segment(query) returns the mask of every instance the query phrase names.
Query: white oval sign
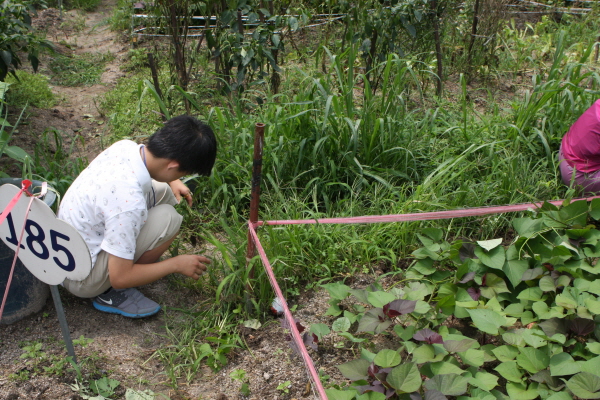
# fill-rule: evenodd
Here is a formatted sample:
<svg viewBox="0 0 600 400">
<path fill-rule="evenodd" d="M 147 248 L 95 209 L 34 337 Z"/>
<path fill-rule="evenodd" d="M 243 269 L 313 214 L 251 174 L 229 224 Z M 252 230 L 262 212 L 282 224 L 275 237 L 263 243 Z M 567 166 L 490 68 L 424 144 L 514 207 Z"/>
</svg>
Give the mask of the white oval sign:
<svg viewBox="0 0 600 400">
<path fill-rule="evenodd" d="M 65 278 L 78 281 L 85 279 L 91 270 L 91 259 L 87 245 L 76 229 L 67 223 L 57 218 L 53 211 L 41 200 L 34 197 L 27 219 L 19 253 L 19 258 L 32 274 L 45 283 L 55 285 L 62 283 Z M 23 194 L 3 223 L 0 224 L 0 238 L 11 250 L 16 250 L 23 225 L 27 207 L 31 198 Z M 5 184 L 0 187 L 0 210 L 4 210 L 20 189 L 11 184 Z"/>
</svg>

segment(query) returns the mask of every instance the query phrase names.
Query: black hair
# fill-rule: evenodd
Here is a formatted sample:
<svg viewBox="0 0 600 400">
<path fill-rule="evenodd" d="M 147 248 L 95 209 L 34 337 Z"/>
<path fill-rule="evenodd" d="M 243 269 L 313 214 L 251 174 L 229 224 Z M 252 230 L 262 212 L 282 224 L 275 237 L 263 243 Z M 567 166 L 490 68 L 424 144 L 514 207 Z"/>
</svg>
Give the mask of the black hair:
<svg viewBox="0 0 600 400">
<path fill-rule="evenodd" d="M 217 150 L 217 142 L 214 134 L 211 128 L 206 124 L 193 117 L 185 115 L 174 117 L 167 121 L 162 128 L 149 137 L 146 147 L 155 157 L 178 161 L 179 163 L 179 170 L 190 174 L 195 173 L 202 175 L 209 176 L 215 162 Z"/>
</svg>

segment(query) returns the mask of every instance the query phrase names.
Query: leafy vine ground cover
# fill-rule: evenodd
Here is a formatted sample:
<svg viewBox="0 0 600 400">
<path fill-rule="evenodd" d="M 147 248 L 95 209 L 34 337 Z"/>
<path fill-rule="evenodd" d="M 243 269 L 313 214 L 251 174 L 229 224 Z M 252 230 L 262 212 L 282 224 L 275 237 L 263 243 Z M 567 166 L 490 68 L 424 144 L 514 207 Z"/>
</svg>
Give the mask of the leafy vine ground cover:
<svg viewBox="0 0 600 400">
<path fill-rule="evenodd" d="M 353 289 L 340 282 L 325 284 L 331 299 L 327 314 L 337 317 L 333 325 L 313 324 L 304 339 L 313 348 L 323 336 L 332 332 L 338 334 L 340 346 L 355 345 L 361 357 L 337 367 L 350 383 L 336 385 L 326 390 L 330 400 L 353 399 L 368 400 L 399 399 L 477 399 L 484 400 L 507 399 L 600 399 L 600 330 L 597 326 L 600 316 L 600 267 L 596 264 L 600 253 L 600 231 L 596 225 L 600 217 L 600 198 L 589 201 L 575 201 L 560 208 L 547 203 L 523 217 L 514 219 L 512 224 L 517 236 L 509 245 L 501 239 L 470 242 L 465 240 L 447 241 L 441 229 L 427 228 L 417 234 L 423 246 L 413 252 L 414 261 L 404 273 L 401 283 L 386 291 L 378 284 L 365 289 Z M 375 338 L 385 334 L 397 345 L 391 348 L 376 348 Z M 452 319 L 462 321 L 462 327 L 452 327 L 447 322 Z"/>
</svg>

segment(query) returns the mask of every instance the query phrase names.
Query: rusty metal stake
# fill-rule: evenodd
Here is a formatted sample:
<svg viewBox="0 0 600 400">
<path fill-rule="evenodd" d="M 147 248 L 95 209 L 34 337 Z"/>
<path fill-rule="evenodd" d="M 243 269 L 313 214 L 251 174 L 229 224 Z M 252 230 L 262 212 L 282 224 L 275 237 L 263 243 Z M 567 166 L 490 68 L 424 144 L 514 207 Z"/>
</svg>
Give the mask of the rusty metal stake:
<svg viewBox="0 0 600 400">
<path fill-rule="evenodd" d="M 258 221 L 260 197 L 260 190 L 262 167 L 262 159 L 264 139 L 264 132 L 265 124 L 261 123 L 255 123 L 254 150 L 252 176 L 249 224 L 252 224 Z M 248 242 L 246 256 L 246 268 L 250 268 L 250 262 L 256 253 L 256 248 L 249 231 L 248 234 Z M 254 278 L 254 272 L 251 268 L 248 272 L 248 281 Z M 247 293 L 251 293 L 251 288 L 249 282 L 246 286 Z"/>
</svg>

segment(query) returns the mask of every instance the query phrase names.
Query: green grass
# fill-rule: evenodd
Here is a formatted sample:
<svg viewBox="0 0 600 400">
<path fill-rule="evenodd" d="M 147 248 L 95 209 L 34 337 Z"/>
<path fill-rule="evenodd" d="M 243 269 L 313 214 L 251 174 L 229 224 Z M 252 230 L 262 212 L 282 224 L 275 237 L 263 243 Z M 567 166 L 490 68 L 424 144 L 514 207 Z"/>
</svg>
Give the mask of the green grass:
<svg viewBox="0 0 600 400">
<path fill-rule="evenodd" d="M 68 57 L 63 55 L 57 55 L 51 59 L 48 65 L 51 75 L 51 83 L 63 86 L 89 86 L 100 83 L 101 76 L 104 71 L 106 63 L 114 59 L 113 55 L 109 53 L 104 54 L 96 53 L 84 53 L 86 54 Z"/>
<path fill-rule="evenodd" d="M 195 63 L 201 67 L 188 93 L 197 106 L 191 113 L 209 122 L 219 138 L 219 152 L 212 176 L 195 180 L 196 208 L 186 211 L 181 239 L 171 251 L 183 252 L 188 241 L 206 241 L 214 250 L 214 261 L 205 278 L 196 287 L 208 300 L 200 312 L 185 312 L 169 321 L 168 337 L 172 344 L 154 354 L 165 363 L 167 377 L 174 386 L 178 378 L 189 379 L 207 359 L 214 369 L 223 365 L 219 356 L 238 343 L 235 334 L 235 318 L 263 317 L 274 295 L 258 259 L 253 259 L 254 275 L 249 274 L 245 257 L 255 123 L 266 123 L 262 170 L 260 220 L 297 219 L 414 213 L 558 199 L 574 195 L 560 182 L 556 154 L 561 138 L 573 121 L 600 95 L 597 66 L 590 58 L 595 36 L 591 17 L 558 25 L 546 19 L 540 26 L 520 32 L 508 25 L 498 39 L 498 68 L 486 72 L 485 107 L 472 101 L 483 88 L 467 86 L 467 78 L 453 78 L 458 86 L 441 98 L 435 97 L 432 67 L 409 57 L 389 56 L 379 64 L 383 82 L 373 94 L 362 74 L 359 44 L 349 44 L 339 53 L 323 46 L 315 54 L 322 58 L 314 63 L 283 65 L 281 92 L 270 94 L 266 84 L 257 84 L 238 97 L 225 98 L 218 95 L 210 61 L 205 55 Z M 288 296 L 298 295 L 305 287 L 359 273 L 400 273 L 419 244 L 417 233 L 425 227 L 441 228 L 447 240 L 464 237 L 479 240 L 510 236 L 510 223 L 518 214 L 436 221 L 354 225 L 322 225 L 263 227 L 258 232 L 281 285 Z M 155 131 L 162 119 L 160 113 L 183 114 L 182 93 L 171 85 L 166 63 L 159 66 L 163 99 L 158 99 L 147 82 L 150 73 L 144 66 L 144 51 L 138 49 L 130 53 L 131 77 L 122 80 L 101 101 L 101 108 L 108 117 L 113 139 L 145 137 Z M 499 91 L 504 79 L 521 87 L 517 96 Z M 252 287 L 253 299 L 245 290 Z"/>
<path fill-rule="evenodd" d="M 57 101 L 49 86 L 48 78 L 40 74 L 34 74 L 24 71 L 16 71 L 16 78 L 12 75 L 7 76 L 6 82 L 11 84 L 6 97 L 7 103 L 18 108 L 22 108 L 28 105 L 46 109 L 55 106 Z"/>
</svg>

